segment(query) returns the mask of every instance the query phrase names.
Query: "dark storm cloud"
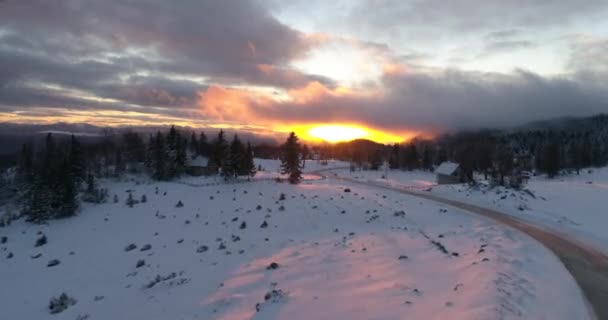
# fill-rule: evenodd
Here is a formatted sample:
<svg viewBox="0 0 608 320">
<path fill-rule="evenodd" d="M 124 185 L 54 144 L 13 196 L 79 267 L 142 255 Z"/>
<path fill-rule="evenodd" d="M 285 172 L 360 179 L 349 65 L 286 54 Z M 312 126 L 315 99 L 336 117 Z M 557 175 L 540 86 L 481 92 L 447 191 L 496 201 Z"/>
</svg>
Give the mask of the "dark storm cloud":
<svg viewBox="0 0 608 320">
<path fill-rule="evenodd" d="M 266 12 L 265 8 L 255 1 L 202 1 L 186 0 L 176 3 L 162 0 L 140 1 L 123 1 L 63 0 L 59 1 L 30 0 L 26 1 L 7 1 L 0 4 L 0 104 L 40 105 L 45 103 L 46 94 L 35 94 L 22 100 L 16 98 L 5 88 L 29 90 L 34 83 L 39 83 L 83 90 L 103 98 L 119 99 L 132 104 L 191 107 L 198 91 L 206 87 L 194 81 L 176 80 L 168 75 L 203 78 L 208 80 L 235 84 L 268 85 L 279 87 L 301 86 L 311 80 L 331 81 L 321 77 L 303 74 L 286 66 L 289 61 L 305 53 L 315 43 L 303 34 L 280 23 Z M 150 75 L 149 80 L 136 76 L 143 73 Z M 49 100 L 61 103 L 61 96 Z"/>
<path fill-rule="evenodd" d="M 503 128 L 548 118 L 568 116 L 586 116 L 608 111 L 608 92 L 604 87 L 568 78 L 545 78 L 536 74 L 520 70 L 512 75 L 456 71 L 445 71 L 433 74 L 421 73 L 417 74 L 387 75 L 384 79 L 386 94 L 380 96 L 340 95 L 324 92 L 302 102 L 263 103 L 251 102 L 249 106 L 250 113 L 270 121 L 286 121 L 315 123 L 336 121 L 361 123 L 377 128 L 397 131 L 405 129 L 440 131 L 448 129 Z"/>
</svg>

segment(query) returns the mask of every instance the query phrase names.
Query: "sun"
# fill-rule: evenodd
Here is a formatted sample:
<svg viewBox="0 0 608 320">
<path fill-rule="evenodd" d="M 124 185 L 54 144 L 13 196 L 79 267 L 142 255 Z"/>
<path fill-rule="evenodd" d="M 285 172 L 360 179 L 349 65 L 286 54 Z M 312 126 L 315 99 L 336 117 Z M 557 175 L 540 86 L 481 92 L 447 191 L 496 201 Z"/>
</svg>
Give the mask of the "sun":
<svg viewBox="0 0 608 320">
<path fill-rule="evenodd" d="M 369 133 L 364 129 L 359 127 L 342 125 L 323 125 L 321 126 L 317 126 L 309 129 L 307 133 L 308 136 L 326 141 L 332 143 L 347 141 L 368 137 Z"/>
</svg>

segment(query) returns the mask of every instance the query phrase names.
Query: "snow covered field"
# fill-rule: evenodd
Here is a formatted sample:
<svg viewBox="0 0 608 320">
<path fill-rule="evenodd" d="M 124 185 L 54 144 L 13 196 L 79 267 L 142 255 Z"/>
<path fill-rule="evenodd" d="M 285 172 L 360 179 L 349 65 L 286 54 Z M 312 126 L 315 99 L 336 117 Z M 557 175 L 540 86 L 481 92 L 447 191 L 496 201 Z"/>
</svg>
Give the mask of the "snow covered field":
<svg viewBox="0 0 608 320">
<path fill-rule="evenodd" d="M 351 173 L 346 170 L 334 170 L 338 175 L 368 181 L 417 190 L 427 190 L 431 187 L 430 191 L 440 196 L 482 206 L 515 216 L 521 219 L 567 234 L 608 253 L 608 206 L 607 202 L 608 190 L 608 168 L 581 170 L 580 175 L 573 174 L 550 179 L 543 176 L 532 177 L 528 185 L 523 188 L 529 191 L 517 191 L 501 187 L 490 188 L 479 176 L 480 185 L 476 187 L 470 187 L 466 185 L 445 185 L 435 186 L 435 176 L 432 172 L 392 170 L 388 172 L 388 179 L 382 179 L 383 171 L 359 171 Z"/>
<path fill-rule="evenodd" d="M 7 242 L 0 244 L 0 306 L 4 317 L 11 319 L 404 319 L 588 319 L 588 314 L 579 288 L 555 256 L 541 245 L 516 231 L 498 226 L 491 221 L 437 204 L 398 193 L 328 180 L 310 180 L 296 186 L 268 181 L 228 184 L 208 178 L 188 178 L 186 183 L 169 182 L 157 183 L 139 177 L 129 181 L 104 181 L 111 195 L 117 194 L 120 201 L 96 205 L 85 204 L 79 216 L 35 226 L 19 220 L 0 232 Z M 56 316 L 48 312 L 48 301 L 63 292 L 77 300 L 76 304 Z M 147 201 L 130 208 L 124 204 L 129 190 L 138 201 L 145 193 Z M 49 241 L 36 248 L 35 243 L 44 234 Z M 51 267 L 46 266 L 54 258 L 61 263 Z"/>
</svg>

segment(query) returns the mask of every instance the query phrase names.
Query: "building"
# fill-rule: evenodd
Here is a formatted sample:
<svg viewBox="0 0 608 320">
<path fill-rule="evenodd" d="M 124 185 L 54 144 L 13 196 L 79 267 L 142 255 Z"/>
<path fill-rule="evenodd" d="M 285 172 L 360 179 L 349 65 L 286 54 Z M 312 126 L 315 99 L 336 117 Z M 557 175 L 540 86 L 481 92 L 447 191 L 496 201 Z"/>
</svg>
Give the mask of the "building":
<svg viewBox="0 0 608 320">
<path fill-rule="evenodd" d="M 211 165 L 209 163 L 209 158 L 200 155 L 194 156 L 189 154 L 187 157 L 185 169 L 186 173 L 193 176 L 208 176 L 217 174 L 218 170 L 217 166 Z"/>
<path fill-rule="evenodd" d="M 461 182 L 460 171 L 460 165 L 457 163 L 447 161 L 440 164 L 435 170 L 436 175 L 438 184 L 456 184 Z"/>
</svg>

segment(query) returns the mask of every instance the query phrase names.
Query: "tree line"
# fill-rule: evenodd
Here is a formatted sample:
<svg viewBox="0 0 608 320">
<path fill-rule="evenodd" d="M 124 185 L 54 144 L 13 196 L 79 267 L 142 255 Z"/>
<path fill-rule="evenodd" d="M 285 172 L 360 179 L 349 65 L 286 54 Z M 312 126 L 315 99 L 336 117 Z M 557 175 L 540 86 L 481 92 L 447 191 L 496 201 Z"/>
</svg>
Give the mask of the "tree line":
<svg viewBox="0 0 608 320">
<path fill-rule="evenodd" d="M 177 178 L 184 174 L 190 160 L 199 158 L 208 159 L 207 167 L 228 180 L 244 177 L 251 178 L 257 171 L 254 161 L 255 149 L 249 142 L 243 143 L 237 134 L 228 140 L 224 131 L 220 130 L 215 138 L 209 142 L 204 132 L 197 134 L 193 131 L 189 137 L 173 126 L 166 132 L 159 131 L 149 136 L 147 144 L 140 134 L 132 131 L 125 132 L 119 138 L 110 134 L 99 141 L 82 145 L 78 137 L 73 135 L 67 139 L 63 136 L 57 137 L 51 133 L 47 134 L 42 145 L 37 147 L 32 143 L 23 144 L 16 169 L 15 179 L 23 212 L 32 222 L 41 222 L 49 219 L 73 216 L 79 207 L 80 201 L 97 202 L 107 201 L 108 191 L 99 187 L 97 182 L 98 178 L 119 177 L 127 173 L 147 174 L 154 180 L 165 181 Z M 282 162 L 281 169 L 291 183 L 298 183 L 301 179 L 301 148 L 296 135 L 292 133 L 284 145 L 277 147 L 278 155 Z"/>
</svg>

